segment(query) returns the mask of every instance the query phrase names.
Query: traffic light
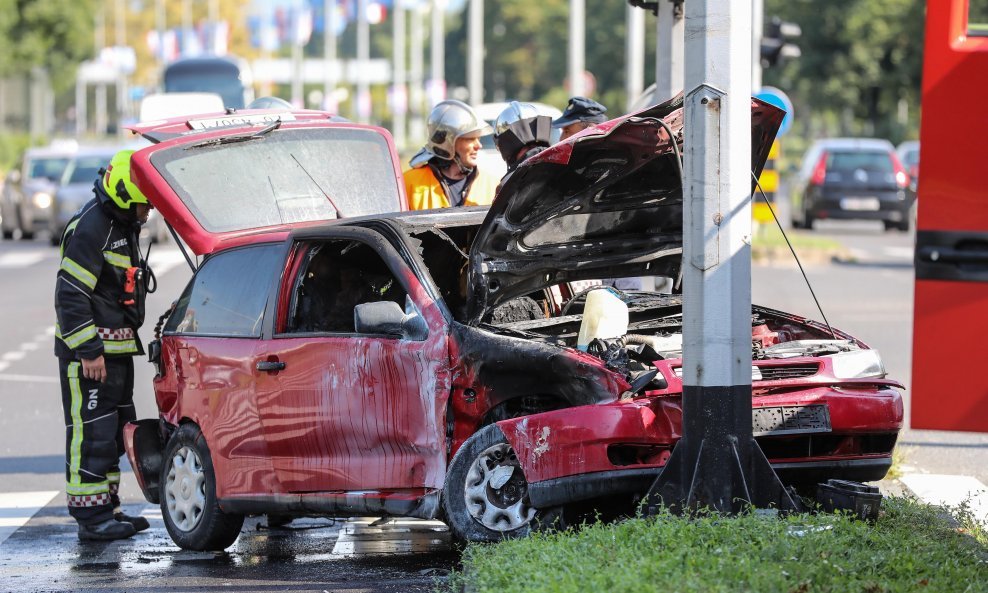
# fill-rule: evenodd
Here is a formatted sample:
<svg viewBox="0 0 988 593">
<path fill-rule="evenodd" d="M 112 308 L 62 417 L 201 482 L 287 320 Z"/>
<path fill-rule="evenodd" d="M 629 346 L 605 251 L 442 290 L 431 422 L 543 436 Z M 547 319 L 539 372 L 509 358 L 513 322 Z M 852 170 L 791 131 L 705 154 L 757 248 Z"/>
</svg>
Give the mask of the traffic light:
<svg viewBox="0 0 988 593">
<path fill-rule="evenodd" d="M 796 58 L 802 56 L 799 46 L 789 41 L 802 35 L 799 24 L 783 21 L 777 17 L 772 17 L 766 27 L 766 31 L 761 40 L 760 54 L 762 67 L 775 66 L 781 59 Z"/>
</svg>

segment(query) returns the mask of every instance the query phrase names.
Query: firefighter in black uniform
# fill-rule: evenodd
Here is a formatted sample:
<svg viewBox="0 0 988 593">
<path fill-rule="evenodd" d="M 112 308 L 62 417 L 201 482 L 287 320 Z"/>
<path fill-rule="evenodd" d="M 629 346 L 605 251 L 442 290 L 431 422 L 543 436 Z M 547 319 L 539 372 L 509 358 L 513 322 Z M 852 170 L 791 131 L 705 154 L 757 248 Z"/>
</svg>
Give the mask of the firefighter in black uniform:
<svg viewBox="0 0 988 593">
<path fill-rule="evenodd" d="M 144 321 L 144 300 L 152 274 L 140 255 L 138 234 L 152 206 L 130 178 L 131 149 L 118 152 L 94 184 L 94 196 L 68 223 L 61 239 L 61 263 L 57 276 L 55 293 L 56 327 L 55 353 L 58 358 L 66 433 L 66 490 L 69 513 L 77 520 L 80 540 L 110 540 L 126 538 L 150 526 L 146 518 L 129 516 L 121 512 L 118 491 L 120 480 L 119 459 L 123 453 L 122 426 L 136 417 L 133 401 L 134 371 L 133 357 L 144 353 L 137 331 Z"/>
</svg>

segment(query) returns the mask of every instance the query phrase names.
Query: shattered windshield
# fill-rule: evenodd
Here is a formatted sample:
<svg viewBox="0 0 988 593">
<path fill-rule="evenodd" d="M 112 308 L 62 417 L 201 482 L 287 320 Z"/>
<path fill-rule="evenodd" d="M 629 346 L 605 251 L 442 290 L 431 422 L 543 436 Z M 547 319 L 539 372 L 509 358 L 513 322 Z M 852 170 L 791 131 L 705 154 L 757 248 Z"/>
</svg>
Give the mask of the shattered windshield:
<svg viewBox="0 0 988 593">
<path fill-rule="evenodd" d="M 152 156 L 152 164 L 202 226 L 209 232 L 222 232 L 257 228 L 269 226 L 390 212 L 400 209 L 400 196 L 390 149 L 384 136 L 372 130 L 337 128 L 277 129 L 252 141 L 191 148 L 187 145 L 161 150 Z"/>
</svg>

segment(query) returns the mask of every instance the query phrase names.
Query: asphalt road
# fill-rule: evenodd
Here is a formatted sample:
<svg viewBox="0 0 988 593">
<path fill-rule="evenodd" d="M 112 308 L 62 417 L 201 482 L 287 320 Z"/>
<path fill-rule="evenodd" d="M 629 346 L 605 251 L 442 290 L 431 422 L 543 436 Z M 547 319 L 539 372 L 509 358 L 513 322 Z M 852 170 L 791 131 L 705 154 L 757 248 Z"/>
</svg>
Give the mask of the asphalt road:
<svg viewBox="0 0 988 593">
<path fill-rule="evenodd" d="M 154 591 L 227 589 L 241 591 L 427 591 L 458 562 L 444 527 L 431 523 L 404 520 L 376 526 L 366 519 L 297 521 L 288 529 L 266 529 L 264 518 L 251 520 L 237 543 L 226 554 L 196 554 L 177 550 L 166 534 L 157 508 L 145 502 L 129 471 L 125 469 L 122 495 L 129 512 L 145 514 L 152 522 L 151 530 L 127 541 L 108 544 L 81 544 L 76 540 L 74 524 L 63 507 L 64 430 L 52 343 L 52 290 L 58 259 L 43 237 L 36 241 L 0 241 L 0 322 L 5 329 L 0 346 L 0 583 L 0 590 L 35 591 Z M 912 296 L 911 234 L 885 233 L 871 225 L 830 223 L 814 231 L 837 238 L 857 256 L 856 263 L 815 265 L 806 269 L 829 322 L 881 350 L 891 377 L 910 384 Z M 988 484 L 988 435 L 906 430 L 901 437 L 910 471 L 970 475 Z M 757 303 L 819 319 L 820 315 L 796 266 L 785 264 L 753 267 L 753 300 Z M 148 318 L 141 338 L 147 342 L 157 317 L 178 294 L 191 274 L 175 247 L 163 246 L 151 252 L 160 287 L 149 299 Z M 138 363 L 136 403 L 139 417 L 155 416 L 150 365 Z M 13 493 L 31 493 L 41 511 L 25 510 L 19 517 Z"/>
</svg>

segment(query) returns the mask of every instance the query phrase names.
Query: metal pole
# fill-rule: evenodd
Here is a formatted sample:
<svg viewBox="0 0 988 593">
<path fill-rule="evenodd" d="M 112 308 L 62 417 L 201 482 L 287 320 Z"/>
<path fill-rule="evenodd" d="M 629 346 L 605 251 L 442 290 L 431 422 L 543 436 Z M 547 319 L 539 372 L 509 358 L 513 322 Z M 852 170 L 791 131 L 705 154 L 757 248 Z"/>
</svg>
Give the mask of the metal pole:
<svg viewBox="0 0 988 593">
<path fill-rule="evenodd" d="M 192 11 L 191 0 L 182 0 L 182 46 L 179 52 L 184 55 L 187 45 L 185 35 L 191 35 L 192 25 L 193 20 Z"/>
<path fill-rule="evenodd" d="M 302 77 L 303 60 L 304 58 L 303 45 L 295 29 L 291 32 L 292 37 L 291 42 L 292 75 L 291 80 L 291 103 L 298 108 L 304 108 L 304 93 Z"/>
<path fill-rule="evenodd" d="M 166 60 L 164 48 L 164 35 L 166 24 L 166 16 L 164 0 L 156 0 L 155 5 L 155 23 L 159 46 L 159 61 L 163 64 Z"/>
<path fill-rule="evenodd" d="M 410 110 L 409 135 L 411 141 L 417 143 L 425 138 L 425 133 L 423 117 L 423 94 L 422 90 L 423 76 L 423 59 L 424 33 L 423 14 L 420 6 L 416 5 L 410 11 L 411 22 L 410 27 L 410 65 L 409 76 Z"/>
<path fill-rule="evenodd" d="M 116 83 L 117 130 L 118 136 L 123 136 L 124 132 L 122 124 L 127 112 L 127 76 L 117 59 L 118 75 Z M 115 0 L 115 43 L 118 58 L 122 57 L 120 52 L 126 45 L 125 26 L 126 8 L 126 4 L 124 0 Z"/>
<path fill-rule="evenodd" d="M 87 124 L 87 83 L 81 78 L 77 77 L 75 93 L 75 111 L 76 119 L 75 123 L 76 137 L 81 139 L 86 132 Z"/>
<path fill-rule="evenodd" d="M 336 0 L 324 0 L 324 82 L 323 86 L 324 96 L 323 108 L 330 112 L 337 113 L 338 109 L 336 98 L 336 89 L 338 77 L 337 68 L 337 27 L 338 9 Z"/>
<path fill-rule="evenodd" d="M 584 78 L 585 66 L 585 0 L 570 0 L 569 21 L 568 66 L 569 91 L 571 96 L 585 96 L 585 82 Z"/>
<path fill-rule="evenodd" d="M 406 92 L 405 11 L 402 0 L 396 0 L 394 5 L 393 60 L 394 83 L 393 94 L 393 133 L 395 142 L 398 148 L 402 149 L 406 144 L 406 118 L 408 101 Z"/>
<path fill-rule="evenodd" d="M 656 60 L 656 88 L 652 103 L 660 103 L 674 96 L 683 90 L 684 21 L 683 14 L 683 5 L 682 1 L 666 0 L 658 0 Z"/>
<path fill-rule="evenodd" d="M 446 0 L 432 0 L 431 27 L 431 41 L 430 74 L 432 95 L 429 100 L 434 104 L 445 99 L 445 67 L 444 56 L 445 52 L 444 29 L 444 19 L 446 4 Z"/>
<path fill-rule="evenodd" d="M 751 44 L 752 58 L 751 62 L 752 78 L 752 91 L 758 93 L 762 87 L 761 46 L 761 41 L 763 34 L 764 22 L 764 7 L 763 0 L 752 0 L 752 40 Z"/>
<path fill-rule="evenodd" d="M 107 89 L 105 84 L 100 83 L 96 86 L 95 105 L 96 109 L 95 118 L 95 127 L 96 135 L 100 137 L 106 135 L 107 123 Z"/>
<path fill-rule="evenodd" d="M 750 505 L 791 509 L 797 508 L 752 436 L 750 235 L 751 151 L 751 16 L 749 3 L 718 0 L 691 0 L 686 3 L 684 183 L 683 414 L 683 436 L 649 494 L 648 508 L 655 509 L 658 500 L 678 510 L 706 509 L 735 514 Z"/>
<path fill-rule="evenodd" d="M 357 41 L 357 118 L 360 123 L 368 123 L 371 115 L 371 98 L 366 73 L 367 65 L 369 61 L 369 25 L 367 15 L 368 0 L 358 0 Z"/>
<path fill-rule="evenodd" d="M 474 105 L 483 104 L 484 90 L 483 64 L 484 60 L 484 0 L 470 0 L 468 31 L 468 53 L 467 78 L 470 102 Z"/>
<path fill-rule="evenodd" d="M 626 98 L 626 110 L 629 111 L 634 103 L 642 93 L 644 85 L 645 20 L 645 11 L 628 4 L 626 8 L 626 26 L 627 30 L 625 52 L 626 50 L 626 78 L 625 82 Z"/>
</svg>

